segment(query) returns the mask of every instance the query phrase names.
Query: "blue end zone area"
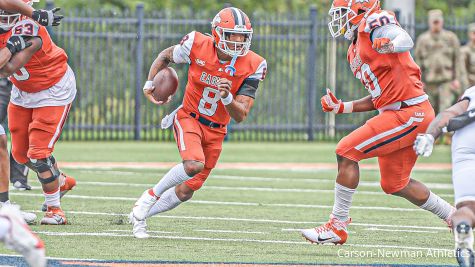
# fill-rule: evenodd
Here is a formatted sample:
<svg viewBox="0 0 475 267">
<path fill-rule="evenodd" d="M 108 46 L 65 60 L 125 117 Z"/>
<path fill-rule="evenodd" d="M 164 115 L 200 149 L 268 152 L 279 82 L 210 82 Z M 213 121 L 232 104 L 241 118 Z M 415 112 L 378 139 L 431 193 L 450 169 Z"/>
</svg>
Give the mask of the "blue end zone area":
<svg viewBox="0 0 475 267">
<path fill-rule="evenodd" d="M 313 266 L 328 267 L 336 266 L 357 267 L 362 267 L 366 266 L 371 267 L 381 266 L 388 267 L 414 267 L 429 266 L 427 265 L 401 265 L 379 264 L 366 264 L 362 265 L 338 264 L 340 265 L 321 263 L 323 264 L 285 264 L 263 263 L 223 263 L 201 262 L 181 262 L 159 261 L 126 261 L 120 260 L 116 261 L 102 260 L 89 260 L 67 259 L 51 259 L 47 262 L 49 267 L 57 267 L 61 266 L 74 267 L 116 267 L 125 266 L 132 267 L 130 266 L 145 267 L 196 267 L 200 266 L 219 267 L 297 267 Z M 21 256 L 10 256 L 2 255 L 0 258 L 0 266 L 3 267 L 9 266 L 22 267 L 28 267 L 28 266 Z M 456 265 L 434 265 L 438 267 L 453 267 Z"/>
</svg>

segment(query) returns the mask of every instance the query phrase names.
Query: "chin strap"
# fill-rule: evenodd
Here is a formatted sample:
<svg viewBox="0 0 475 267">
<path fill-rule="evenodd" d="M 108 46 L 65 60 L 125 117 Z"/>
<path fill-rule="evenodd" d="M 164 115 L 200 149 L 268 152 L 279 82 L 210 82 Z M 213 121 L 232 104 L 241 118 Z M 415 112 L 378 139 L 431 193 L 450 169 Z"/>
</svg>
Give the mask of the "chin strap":
<svg viewBox="0 0 475 267">
<path fill-rule="evenodd" d="M 230 76 L 234 76 L 234 75 L 236 71 L 236 68 L 234 66 L 238 57 L 237 55 L 234 55 L 232 59 L 230 64 L 226 66 L 225 71 L 226 74 L 227 72 Z"/>
</svg>

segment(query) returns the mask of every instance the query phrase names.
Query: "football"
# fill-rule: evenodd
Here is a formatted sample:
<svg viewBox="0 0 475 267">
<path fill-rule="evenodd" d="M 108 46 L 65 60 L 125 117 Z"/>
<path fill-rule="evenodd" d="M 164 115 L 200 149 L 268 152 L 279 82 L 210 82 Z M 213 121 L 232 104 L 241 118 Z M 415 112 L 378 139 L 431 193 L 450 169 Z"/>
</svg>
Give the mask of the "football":
<svg viewBox="0 0 475 267">
<path fill-rule="evenodd" d="M 152 93 L 155 100 L 160 101 L 167 101 L 168 97 L 174 95 L 178 88 L 178 77 L 176 71 L 171 67 L 167 67 L 156 74 L 153 80 L 153 85 L 155 89 Z"/>
</svg>

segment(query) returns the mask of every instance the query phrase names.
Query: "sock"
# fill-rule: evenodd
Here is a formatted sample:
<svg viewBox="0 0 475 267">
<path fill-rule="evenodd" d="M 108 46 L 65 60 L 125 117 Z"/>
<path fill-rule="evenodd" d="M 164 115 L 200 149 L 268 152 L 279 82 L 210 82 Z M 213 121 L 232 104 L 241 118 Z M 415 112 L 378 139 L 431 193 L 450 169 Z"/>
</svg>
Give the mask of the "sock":
<svg viewBox="0 0 475 267">
<path fill-rule="evenodd" d="M 436 215 L 440 218 L 444 220 L 447 220 L 453 212 L 454 211 L 454 207 L 453 207 L 447 202 L 435 194 L 431 192 L 428 199 L 420 208 L 431 212 Z"/>
<path fill-rule="evenodd" d="M 0 202 L 5 202 L 9 201 L 9 192 L 8 191 L 0 193 Z"/>
<path fill-rule="evenodd" d="M 45 197 L 45 204 L 49 207 L 60 207 L 60 192 L 59 187 L 58 189 L 52 192 L 43 192 L 43 193 Z"/>
<path fill-rule="evenodd" d="M 153 192 L 156 197 L 160 197 L 165 191 L 188 180 L 192 178 L 185 173 L 184 165 L 181 163 L 169 170 L 159 182 L 154 186 L 153 191 Z"/>
<path fill-rule="evenodd" d="M 11 226 L 11 224 L 10 220 L 6 219 L 7 218 L 0 217 L 0 240 L 4 240 L 6 236 L 10 230 Z"/>
<path fill-rule="evenodd" d="M 349 211 L 352 203 L 352 199 L 353 195 L 356 191 L 356 189 L 351 189 L 336 183 L 335 186 L 335 197 L 332 215 L 340 221 L 342 222 L 346 222 L 349 218 Z"/>
<path fill-rule="evenodd" d="M 159 200 L 157 202 L 150 210 L 147 215 L 147 219 L 148 218 L 155 215 L 175 208 L 183 202 L 178 198 L 176 194 L 175 187 L 172 187 L 163 193 Z"/>
</svg>

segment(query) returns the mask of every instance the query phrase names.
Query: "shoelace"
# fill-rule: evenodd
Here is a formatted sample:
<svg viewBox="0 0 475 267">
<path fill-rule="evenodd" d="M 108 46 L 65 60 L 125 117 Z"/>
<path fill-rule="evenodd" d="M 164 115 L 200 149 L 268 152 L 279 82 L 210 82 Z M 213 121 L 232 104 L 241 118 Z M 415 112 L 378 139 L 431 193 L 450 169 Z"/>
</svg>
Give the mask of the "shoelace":
<svg viewBox="0 0 475 267">
<path fill-rule="evenodd" d="M 332 230 L 332 223 L 331 221 L 322 226 L 315 228 L 315 231 L 320 234 L 320 233 L 327 232 Z"/>
</svg>

